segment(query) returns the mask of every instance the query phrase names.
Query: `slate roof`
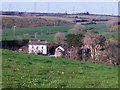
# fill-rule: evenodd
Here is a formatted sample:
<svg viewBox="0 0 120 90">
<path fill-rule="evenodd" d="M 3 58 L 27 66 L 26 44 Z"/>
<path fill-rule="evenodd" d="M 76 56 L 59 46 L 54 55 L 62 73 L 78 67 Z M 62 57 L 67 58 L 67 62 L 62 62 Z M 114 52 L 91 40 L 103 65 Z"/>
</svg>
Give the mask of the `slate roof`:
<svg viewBox="0 0 120 90">
<path fill-rule="evenodd" d="M 59 49 L 57 48 L 61 49 L 63 51 L 64 51 L 66 50 L 62 47 L 60 46 L 55 49 Z"/>
<path fill-rule="evenodd" d="M 29 45 L 48 45 L 48 42 L 46 41 L 41 41 L 37 40 L 39 41 L 29 41 Z"/>
</svg>

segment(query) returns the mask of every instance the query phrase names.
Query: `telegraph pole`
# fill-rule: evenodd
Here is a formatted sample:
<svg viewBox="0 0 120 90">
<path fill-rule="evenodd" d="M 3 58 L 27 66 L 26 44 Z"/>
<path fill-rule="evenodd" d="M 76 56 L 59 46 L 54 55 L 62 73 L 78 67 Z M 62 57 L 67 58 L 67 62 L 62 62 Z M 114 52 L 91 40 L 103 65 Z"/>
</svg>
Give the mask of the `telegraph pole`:
<svg viewBox="0 0 120 90">
<path fill-rule="evenodd" d="M 48 3 L 47 9 L 47 13 L 49 13 L 50 5 L 49 1 Z"/>
<path fill-rule="evenodd" d="M 42 34 L 42 28 L 41 30 L 41 36 Z"/>
<path fill-rule="evenodd" d="M 114 16 L 114 9 L 112 9 L 112 16 Z"/>
<path fill-rule="evenodd" d="M 34 33 L 35 36 L 34 36 L 36 40 L 37 36 L 37 32 Z"/>
<path fill-rule="evenodd" d="M 9 13 L 11 10 L 11 6 L 12 8 L 11 3 L 11 2 L 9 2 Z"/>
<path fill-rule="evenodd" d="M 75 6 L 73 6 L 73 15 L 75 12 Z"/>
<path fill-rule="evenodd" d="M 103 11 L 103 7 L 101 5 L 101 12 L 100 19 L 102 19 Z"/>
<path fill-rule="evenodd" d="M 13 29 L 13 37 L 15 37 L 15 32 L 16 26 L 14 24 Z"/>
<path fill-rule="evenodd" d="M 36 2 L 34 2 L 34 12 L 36 12 Z"/>
<path fill-rule="evenodd" d="M 54 28 L 55 26 L 55 21 L 54 23 Z"/>
<path fill-rule="evenodd" d="M 103 15 L 103 7 L 101 7 L 101 15 Z"/>
</svg>

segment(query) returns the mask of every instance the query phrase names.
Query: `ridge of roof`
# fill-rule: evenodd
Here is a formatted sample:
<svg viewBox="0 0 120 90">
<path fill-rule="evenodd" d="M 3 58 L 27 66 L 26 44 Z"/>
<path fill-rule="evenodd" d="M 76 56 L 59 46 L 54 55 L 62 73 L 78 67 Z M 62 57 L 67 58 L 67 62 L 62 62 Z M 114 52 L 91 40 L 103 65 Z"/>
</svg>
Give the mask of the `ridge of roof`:
<svg viewBox="0 0 120 90">
<path fill-rule="evenodd" d="M 47 45 L 48 43 L 48 41 L 35 40 L 30 40 L 29 43 L 29 45 Z"/>
</svg>

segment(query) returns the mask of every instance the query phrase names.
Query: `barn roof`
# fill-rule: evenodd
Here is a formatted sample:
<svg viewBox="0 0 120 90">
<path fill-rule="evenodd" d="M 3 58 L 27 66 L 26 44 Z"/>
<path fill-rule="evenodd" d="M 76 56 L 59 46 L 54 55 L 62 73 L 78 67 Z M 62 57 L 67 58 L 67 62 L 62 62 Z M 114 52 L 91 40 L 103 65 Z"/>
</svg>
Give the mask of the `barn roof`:
<svg viewBox="0 0 120 90">
<path fill-rule="evenodd" d="M 29 44 L 30 45 L 48 45 L 48 42 L 46 41 L 39 41 L 41 40 L 35 41 L 31 41 L 30 39 Z"/>
<path fill-rule="evenodd" d="M 63 47 L 59 46 L 55 49 L 59 49 L 58 48 L 63 51 L 65 51 L 65 49 Z"/>
</svg>

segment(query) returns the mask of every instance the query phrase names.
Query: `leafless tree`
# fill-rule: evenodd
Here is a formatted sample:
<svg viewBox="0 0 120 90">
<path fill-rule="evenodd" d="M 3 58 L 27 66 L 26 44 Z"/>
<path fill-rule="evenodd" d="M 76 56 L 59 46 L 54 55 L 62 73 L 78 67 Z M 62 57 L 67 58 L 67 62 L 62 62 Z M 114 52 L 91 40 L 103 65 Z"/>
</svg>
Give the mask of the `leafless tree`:
<svg viewBox="0 0 120 90">
<path fill-rule="evenodd" d="M 86 32 L 86 29 L 82 26 L 78 24 L 79 25 L 75 25 L 71 30 L 70 28 L 69 33 L 75 34 L 82 33 Z"/>
<path fill-rule="evenodd" d="M 66 41 L 65 34 L 63 33 L 59 32 L 55 34 L 55 42 L 59 45 L 65 45 L 65 39 Z"/>
<path fill-rule="evenodd" d="M 109 29 L 109 31 L 118 31 L 120 29 L 118 29 L 120 26 L 119 24 L 118 26 L 118 20 L 110 20 L 112 21 L 108 21 L 106 24 L 106 25 Z"/>
<path fill-rule="evenodd" d="M 96 50 L 96 47 L 99 43 L 99 37 L 100 37 L 98 33 L 92 33 L 88 34 L 88 32 L 83 39 L 83 44 L 86 45 L 87 45 L 93 48 L 91 48 L 92 50 L 93 60 L 97 59 L 95 57 Z"/>
<path fill-rule="evenodd" d="M 120 60 L 119 59 L 120 57 L 119 52 L 120 48 L 119 45 L 120 43 L 119 42 L 114 40 L 110 40 L 107 46 L 106 50 L 108 54 L 109 60 L 111 63 L 112 64 L 116 65 L 120 65 Z"/>
<path fill-rule="evenodd" d="M 83 44 L 85 45 L 89 45 L 89 47 L 92 43 L 92 40 L 90 36 L 91 35 L 87 33 L 83 36 L 85 36 L 83 39 Z"/>
<path fill-rule="evenodd" d="M 112 25 L 109 30 L 110 31 L 118 31 L 119 29 L 118 30 L 118 25 Z"/>
</svg>

